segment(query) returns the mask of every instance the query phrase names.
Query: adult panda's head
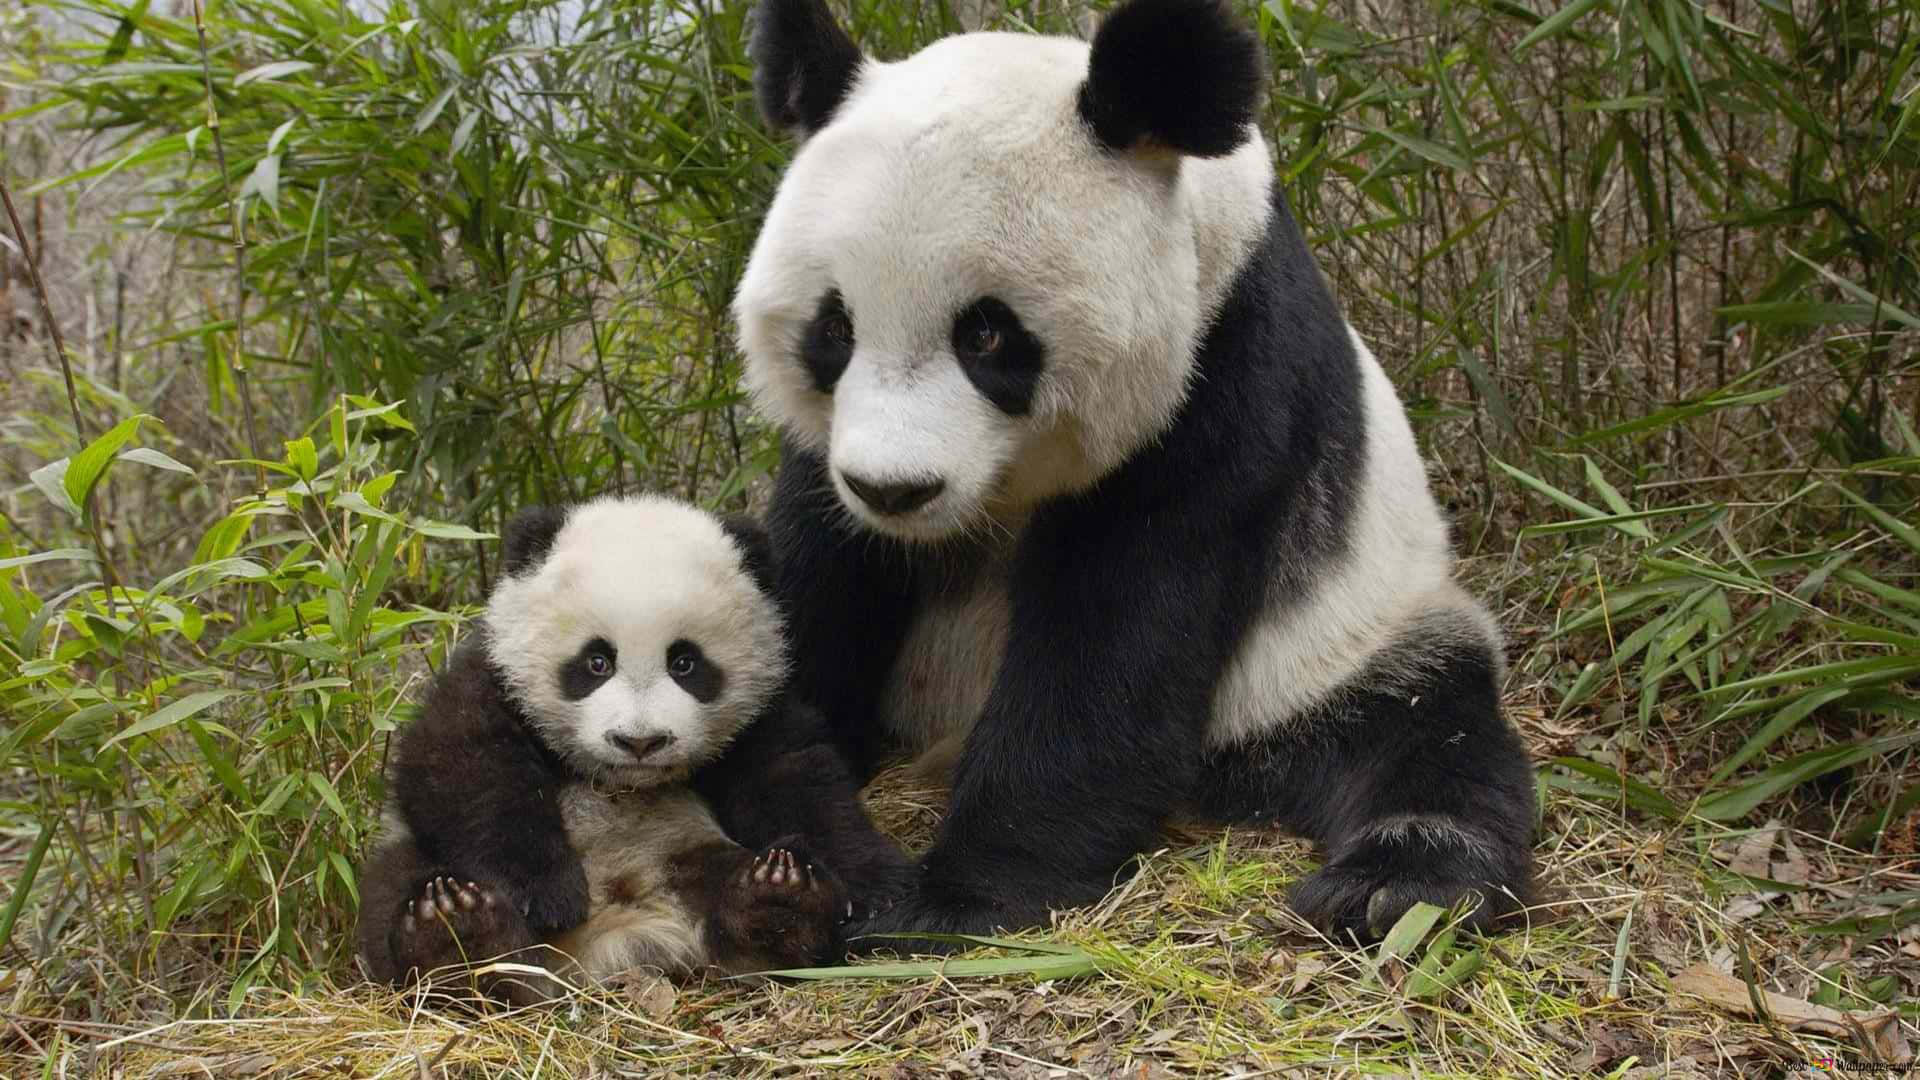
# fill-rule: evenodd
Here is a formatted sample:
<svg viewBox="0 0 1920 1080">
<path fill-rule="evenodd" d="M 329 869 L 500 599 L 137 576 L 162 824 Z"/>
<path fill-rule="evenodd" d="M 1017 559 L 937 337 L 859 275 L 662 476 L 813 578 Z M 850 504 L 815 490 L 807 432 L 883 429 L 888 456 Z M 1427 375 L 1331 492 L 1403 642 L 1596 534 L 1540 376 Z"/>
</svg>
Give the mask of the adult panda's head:
<svg viewBox="0 0 1920 1080">
<path fill-rule="evenodd" d="M 935 539 L 1013 515 L 1043 498 L 1088 487 L 1164 431 L 1186 393 L 1198 339 L 1266 224 L 1272 175 L 1269 153 L 1252 126 L 1262 75 L 1258 39 L 1215 0 L 1129 0 L 1109 15 L 1092 41 L 994 32 L 951 36 L 893 64 L 864 57 L 819 0 L 761 0 L 751 38 L 760 107 L 770 123 L 802 141 L 773 202 L 734 303 L 749 389 L 759 407 L 803 447 L 825 454 L 839 500 L 865 524 L 904 539 Z"/>
<path fill-rule="evenodd" d="M 489 598 L 485 618 L 488 656 L 541 740 L 579 774 L 622 788 L 676 780 L 716 757 L 780 690 L 786 671 L 783 623 L 770 591 L 765 537 L 751 524 L 715 517 L 683 503 L 656 497 L 602 498 L 563 510 L 540 508 L 520 512 L 506 530 L 502 577 Z"/>
</svg>

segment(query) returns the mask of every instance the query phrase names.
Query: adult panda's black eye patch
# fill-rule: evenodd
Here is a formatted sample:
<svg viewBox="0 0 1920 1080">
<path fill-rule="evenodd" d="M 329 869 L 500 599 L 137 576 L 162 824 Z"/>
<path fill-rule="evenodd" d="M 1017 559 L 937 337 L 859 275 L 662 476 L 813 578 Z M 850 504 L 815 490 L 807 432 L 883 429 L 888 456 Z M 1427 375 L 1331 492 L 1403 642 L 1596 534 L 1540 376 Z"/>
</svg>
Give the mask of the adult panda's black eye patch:
<svg viewBox="0 0 1920 1080">
<path fill-rule="evenodd" d="M 1039 340 L 1029 333 L 1013 310 L 998 298 L 984 297 L 967 306 L 953 320 L 951 344 L 963 371 L 975 388 L 1001 411 L 1017 417 L 1029 413 L 1039 377 L 1044 368 L 1045 351 Z"/>
<path fill-rule="evenodd" d="M 666 655 L 667 669 L 670 676 L 695 699 L 703 703 L 710 703 L 718 698 L 725 682 L 724 673 L 708 659 L 697 644 L 685 639 L 678 639 L 669 646 Z"/>
<path fill-rule="evenodd" d="M 558 675 L 559 687 L 563 698 L 569 701 L 577 701 L 589 695 L 611 677 L 616 669 L 617 654 L 613 645 L 603 638 L 596 637 L 587 642 L 570 658 L 562 664 Z"/>
<path fill-rule="evenodd" d="M 828 292 L 822 299 L 802 338 L 800 359 L 809 372 L 815 389 L 822 393 L 830 393 L 851 360 L 855 342 L 852 317 L 837 289 Z"/>
</svg>

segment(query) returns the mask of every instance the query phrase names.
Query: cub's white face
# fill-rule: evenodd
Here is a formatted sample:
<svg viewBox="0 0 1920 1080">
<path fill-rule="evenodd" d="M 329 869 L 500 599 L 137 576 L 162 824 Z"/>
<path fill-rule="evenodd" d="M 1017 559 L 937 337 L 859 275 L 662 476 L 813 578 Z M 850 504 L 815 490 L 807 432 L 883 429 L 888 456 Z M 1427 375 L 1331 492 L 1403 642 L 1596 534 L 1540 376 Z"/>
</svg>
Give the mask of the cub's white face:
<svg viewBox="0 0 1920 1080">
<path fill-rule="evenodd" d="M 635 787 L 680 779 L 718 754 L 776 693 L 786 673 L 779 611 L 748 574 L 740 551 L 715 518 L 689 506 L 655 497 L 601 499 L 572 509 L 541 562 L 497 584 L 486 613 L 489 655 L 547 744 L 583 774 L 620 787 Z"/>
<path fill-rule="evenodd" d="M 1199 337 L 1265 222 L 1271 168 L 1258 136 L 1225 157 L 1201 160 L 1169 154 L 1110 152 L 1098 145 L 1075 108 L 1088 68 L 1089 46 L 1066 38 L 984 33 L 947 37 L 901 63 L 864 62 L 850 96 L 794 157 L 771 208 L 735 301 L 747 386 L 758 406 L 802 446 L 825 454 L 840 501 L 866 525 L 905 539 L 929 540 L 1010 521 L 1041 498 L 1086 488 L 1164 430 L 1184 397 Z"/>
</svg>

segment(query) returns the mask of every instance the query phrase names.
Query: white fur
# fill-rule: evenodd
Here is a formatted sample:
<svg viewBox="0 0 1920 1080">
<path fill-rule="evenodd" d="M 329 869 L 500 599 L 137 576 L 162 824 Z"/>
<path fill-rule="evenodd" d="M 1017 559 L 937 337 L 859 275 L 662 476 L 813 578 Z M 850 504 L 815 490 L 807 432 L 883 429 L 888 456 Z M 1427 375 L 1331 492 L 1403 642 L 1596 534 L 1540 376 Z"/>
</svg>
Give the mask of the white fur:
<svg viewBox="0 0 1920 1080">
<path fill-rule="evenodd" d="M 717 756 L 778 690 L 787 670 L 780 615 L 743 566 L 742 554 L 715 518 L 683 503 L 656 497 L 603 498 L 572 509 L 545 558 L 527 572 L 501 580 L 490 599 L 486 616 L 489 656 L 548 743 L 584 773 L 629 786 L 668 782 Z M 615 646 L 615 675 L 587 697 L 569 703 L 560 691 L 559 669 L 595 636 Z M 694 642 L 725 675 L 719 698 L 703 705 L 667 674 L 666 649 L 680 638 Z M 638 740 L 667 733 L 677 741 L 642 765 L 607 740 L 611 733 Z"/>
<path fill-rule="evenodd" d="M 909 539 L 933 539 L 1000 520 L 1050 495 L 1084 489 L 1165 429 L 1185 395 L 1195 347 L 1236 269 L 1264 229 L 1271 176 L 1267 147 L 1257 135 L 1230 157 L 1184 161 L 1163 155 L 1115 155 L 1098 147 L 1075 109 L 1089 47 L 1071 39 L 1012 34 L 951 36 L 896 64 L 868 61 L 834 119 L 799 149 L 776 196 L 735 300 L 747 387 L 759 407 L 802 445 L 827 452 L 844 505 L 869 525 Z M 1029 416 L 1015 418 L 994 409 L 966 380 L 949 348 L 952 318 L 988 294 L 1007 303 L 1048 352 Z M 798 358 L 800 337 L 826 292 L 839 288 L 854 320 L 856 352 L 832 395 L 817 392 Z M 914 514 L 878 517 L 844 489 L 840 469 L 878 483 L 938 476 L 946 492 Z"/>
<path fill-rule="evenodd" d="M 1366 834 L 1370 837 L 1387 840 L 1403 846 L 1418 842 L 1430 850 L 1462 849 L 1473 852 L 1484 860 L 1491 861 L 1499 859 L 1499 850 L 1480 833 L 1464 827 L 1455 818 L 1429 814 L 1402 814 L 1388 817 L 1374 823 Z"/>
</svg>

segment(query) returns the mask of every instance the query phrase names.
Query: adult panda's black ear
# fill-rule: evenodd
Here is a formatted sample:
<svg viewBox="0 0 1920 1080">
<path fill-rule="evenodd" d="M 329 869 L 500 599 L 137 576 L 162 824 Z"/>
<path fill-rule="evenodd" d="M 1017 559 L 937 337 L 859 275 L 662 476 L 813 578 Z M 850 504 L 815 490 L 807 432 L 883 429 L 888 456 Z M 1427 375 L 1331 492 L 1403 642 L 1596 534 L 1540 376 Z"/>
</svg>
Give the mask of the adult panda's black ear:
<svg viewBox="0 0 1920 1080">
<path fill-rule="evenodd" d="M 764 527 L 755 519 L 739 514 L 721 515 L 722 526 L 741 553 L 743 565 L 763 593 L 774 595 L 774 555 L 770 536 Z"/>
<path fill-rule="evenodd" d="M 1169 150 L 1202 158 L 1229 154 L 1247 141 L 1264 79 L 1262 51 L 1257 35 L 1229 10 L 1223 0 L 1126 0 L 1103 21 L 1093 38 L 1088 76 L 1079 94 L 1078 109 L 1098 141 L 1115 152 Z"/>
<path fill-rule="evenodd" d="M 511 518 L 504 531 L 502 573 L 511 576 L 518 575 L 540 564 L 547 556 L 558 533 L 566 520 L 566 511 L 560 507 L 535 506 L 522 509 Z"/>
<path fill-rule="evenodd" d="M 820 129 L 853 88 L 864 55 L 832 16 L 823 0 L 760 0 L 753 16 L 747 52 L 754 63 L 756 93 L 761 113 L 769 125 L 794 135 L 807 136 Z"/>
</svg>

